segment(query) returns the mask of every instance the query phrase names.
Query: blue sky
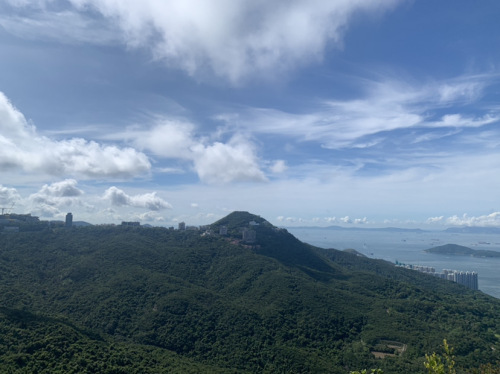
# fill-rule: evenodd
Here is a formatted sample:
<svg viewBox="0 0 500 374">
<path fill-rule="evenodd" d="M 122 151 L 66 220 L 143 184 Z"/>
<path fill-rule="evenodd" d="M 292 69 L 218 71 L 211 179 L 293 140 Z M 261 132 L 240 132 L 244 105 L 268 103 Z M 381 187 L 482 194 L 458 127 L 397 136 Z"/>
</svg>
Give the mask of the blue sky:
<svg viewBox="0 0 500 374">
<path fill-rule="evenodd" d="M 261 215 L 276 225 L 412 226 L 437 228 L 455 225 L 500 226 L 500 13 L 498 1 L 350 1 L 142 0 L 0 0 L 0 205 L 21 213 L 31 213 L 45 219 L 62 219 L 70 210 L 76 219 L 100 224 L 134 220 L 156 225 L 207 224 L 237 209 Z"/>
</svg>

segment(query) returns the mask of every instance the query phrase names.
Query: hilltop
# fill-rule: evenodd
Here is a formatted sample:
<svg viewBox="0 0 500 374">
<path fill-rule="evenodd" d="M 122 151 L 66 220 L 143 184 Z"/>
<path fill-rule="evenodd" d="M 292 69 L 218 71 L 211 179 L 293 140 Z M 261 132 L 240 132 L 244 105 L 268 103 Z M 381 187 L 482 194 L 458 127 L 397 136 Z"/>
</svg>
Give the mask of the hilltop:
<svg viewBox="0 0 500 374">
<path fill-rule="evenodd" d="M 0 234 L 0 360 L 2 367 L 14 373 L 29 372 L 49 373 L 58 372 L 143 373 L 174 372 L 290 372 L 344 373 L 369 367 L 381 367 L 385 373 L 424 373 L 423 354 L 438 350 L 444 337 L 455 347 L 457 366 L 468 368 L 500 359 L 500 300 L 450 282 L 394 266 L 388 262 L 366 258 L 333 249 L 320 249 L 301 242 L 285 230 L 275 227 L 261 217 L 245 212 L 235 212 L 211 225 L 203 232 L 120 226 L 93 226 Z M 255 231 L 250 241 L 244 239 L 244 230 Z"/>
</svg>

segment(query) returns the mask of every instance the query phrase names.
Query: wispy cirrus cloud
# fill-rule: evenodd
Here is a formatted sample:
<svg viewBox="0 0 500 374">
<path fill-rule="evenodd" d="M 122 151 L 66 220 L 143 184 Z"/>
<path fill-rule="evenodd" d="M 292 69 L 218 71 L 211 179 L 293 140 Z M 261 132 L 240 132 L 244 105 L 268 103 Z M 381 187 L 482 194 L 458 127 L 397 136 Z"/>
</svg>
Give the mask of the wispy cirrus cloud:
<svg viewBox="0 0 500 374">
<path fill-rule="evenodd" d="M 487 87 L 497 84 L 499 79 L 498 74 L 464 76 L 440 82 L 423 83 L 407 83 L 391 79 L 380 81 L 362 80 L 362 97 L 352 100 L 330 100 L 316 105 L 315 109 L 300 113 L 294 113 L 268 108 L 248 108 L 238 113 L 230 113 L 220 114 L 217 118 L 230 126 L 264 134 L 279 134 L 301 141 L 319 142 L 325 148 L 337 149 L 349 147 L 356 148 L 371 147 L 381 142 L 391 131 L 417 129 L 425 131 L 427 135 L 420 135 L 420 141 L 434 136 L 434 130 L 440 128 L 451 128 L 455 129 L 479 127 L 500 121 L 500 111 L 488 107 L 482 108 L 482 112 L 472 114 L 468 112 L 467 106 L 479 99 Z M 447 136 L 443 132 L 440 137 Z M 455 134 L 450 131 L 449 135 Z"/>
<path fill-rule="evenodd" d="M 0 25 L 10 33 L 20 38 L 37 41 L 48 41 L 57 42 L 65 44 L 76 44 L 90 43 L 100 45 L 107 45 L 121 42 L 122 37 L 119 32 L 111 27 L 100 18 L 89 17 L 88 15 L 69 10 L 58 10 L 48 11 L 47 6 L 39 7 L 32 2 L 17 2 L 16 7 L 22 7 L 23 11 L 19 13 L 7 16 L 5 11 L 0 17 Z"/>
</svg>

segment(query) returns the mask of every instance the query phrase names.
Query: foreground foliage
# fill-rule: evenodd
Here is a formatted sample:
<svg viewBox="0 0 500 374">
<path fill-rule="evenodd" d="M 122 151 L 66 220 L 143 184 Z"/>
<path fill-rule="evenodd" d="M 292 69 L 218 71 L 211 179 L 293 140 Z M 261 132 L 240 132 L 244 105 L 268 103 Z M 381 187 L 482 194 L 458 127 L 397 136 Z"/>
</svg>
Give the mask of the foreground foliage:
<svg viewBox="0 0 500 374">
<path fill-rule="evenodd" d="M 456 374 L 454 357 L 453 354 L 453 349 L 448 344 L 445 338 L 443 342 L 443 347 L 444 353 L 441 355 L 434 353 L 430 355 L 425 355 L 426 360 L 424 363 L 425 368 L 428 370 L 429 374 Z"/>
<path fill-rule="evenodd" d="M 207 372 L 304 372 L 347 373 L 369 367 L 378 367 L 385 373 L 424 373 L 425 353 L 436 351 L 444 336 L 453 345 L 457 371 L 482 367 L 483 372 L 499 359 L 500 301 L 456 284 L 397 267 L 383 261 L 363 258 L 336 250 L 322 250 L 302 243 L 284 230 L 277 229 L 259 217 L 240 212 L 232 214 L 211 226 L 216 234 L 221 226 L 228 226 L 228 236 L 204 235 L 197 231 L 175 231 L 162 228 L 89 227 L 0 234 L 0 366 L 14 372 L 63 373 L 80 372 L 120 373 Z M 250 220 L 258 237 L 255 243 L 240 242 L 242 230 Z"/>
</svg>

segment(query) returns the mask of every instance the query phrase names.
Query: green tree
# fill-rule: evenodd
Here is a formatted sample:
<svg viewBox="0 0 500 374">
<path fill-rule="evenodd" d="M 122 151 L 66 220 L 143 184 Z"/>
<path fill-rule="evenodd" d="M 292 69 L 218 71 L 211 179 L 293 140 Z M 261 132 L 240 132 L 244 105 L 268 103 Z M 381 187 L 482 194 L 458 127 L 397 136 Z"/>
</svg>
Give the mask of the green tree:
<svg viewBox="0 0 500 374">
<path fill-rule="evenodd" d="M 426 360 L 424 363 L 424 365 L 428 371 L 429 374 L 456 374 L 456 370 L 454 369 L 455 363 L 453 353 L 453 348 L 449 347 L 446 339 L 443 339 L 443 345 L 444 353 L 441 355 L 435 353 L 435 352 L 431 355 L 425 355 Z"/>
</svg>

